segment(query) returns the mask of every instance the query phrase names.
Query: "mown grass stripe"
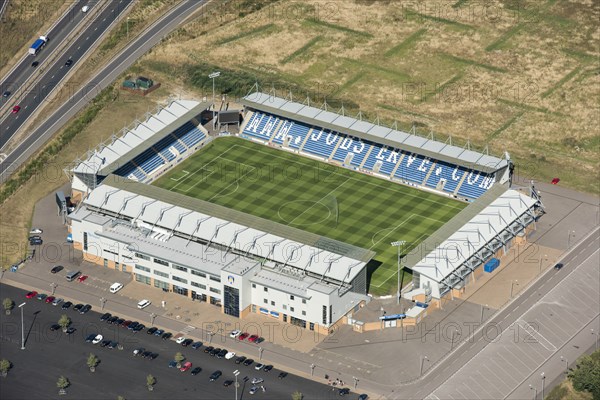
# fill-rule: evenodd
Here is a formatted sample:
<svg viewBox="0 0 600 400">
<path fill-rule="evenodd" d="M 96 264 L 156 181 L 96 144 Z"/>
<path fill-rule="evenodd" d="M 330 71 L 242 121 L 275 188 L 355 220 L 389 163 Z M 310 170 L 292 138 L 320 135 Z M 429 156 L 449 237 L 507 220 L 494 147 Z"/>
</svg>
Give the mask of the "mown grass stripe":
<svg viewBox="0 0 600 400">
<path fill-rule="evenodd" d="M 574 50 L 566 48 L 562 48 L 562 52 L 570 56 L 577 58 L 582 61 L 589 62 L 597 62 L 598 57 L 584 52 Z"/>
<path fill-rule="evenodd" d="M 463 5 L 469 1 L 470 0 L 459 0 L 450 7 L 455 8 L 459 8 Z"/>
<path fill-rule="evenodd" d="M 392 56 L 397 55 L 408 48 L 414 44 L 428 31 L 425 27 L 414 32 L 404 40 L 384 53 L 384 57 L 388 58 Z"/>
<path fill-rule="evenodd" d="M 284 64 L 285 64 L 304 54 L 319 41 L 324 37 L 322 36 L 316 36 L 304 45 L 286 57 L 279 63 Z"/>
<path fill-rule="evenodd" d="M 497 101 L 502 103 L 528 111 L 538 112 L 540 113 L 547 114 L 564 117 L 565 115 L 561 113 L 549 110 L 549 109 L 541 107 L 537 107 L 505 99 L 499 97 Z"/>
<path fill-rule="evenodd" d="M 331 93 L 331 96 L 335 96 L 341 93 L 356 83 L 360 80 L 365 76 L 367 72 L 365 71 L 360 71 L 357 73 Z"/>
<path fill-rule="evenodd" d="M 501 46 L 508 40 L 519 32 L 524 26 L 524 24 L 518 24 L 513 27 L 500 36 L 497 40 L 493 42 L 485 48 L 485 51 L 488 52 L 498 49 Z"/>
<path fill-rule="evenodd" d="M 456 21 L 440 17 L 431 16 L 426 14 L 419 13 L 413 10 L 407 10 L 407 16 L 412 17 L 417 17 L 432 21 L 437 22 L 456 27 L 463 29 L 468 29 L 470 30 L 475 29 L 473 26 Z"/>
<path fill-rule="evenodd" d="M 505 123 L 493 132 L 488 135 L 488 141 L 493 139 L 495 138 L 508 128 L 519 119 L 524 115 L 525 111 L 521 111 L 515 115 L 507 120 Z"/>
<path fill-rule="evenodd" d="M 578 73 L 580 72 L 582 66 L 578 66 L 562 78 L 554 85 L 550 88 L 541 94 L 541 98 L 545 98 L 551 95 L 556 90 L 562 86 L 565 83 L 571 79 Z"/>
<path fill-rule="evenodd" d="M 441 53 L 441 56 L 462 64 L 465 64 L 477 67 L 495 72 L 499 72 L 503 73 L 508 71 L 506 69 L 487 64 L 480 63 L 476 61 L 459 57 L 446 53 Z"/>
<path fill-rule="evenodd" d="M 324 27 L 346 33 L 348 33 L 364 37 L 371 38 L 374 36 L 368 32 L 360 31 L 356 30 L 339 25 L 331 23 L 314 18 L 308 18 L 304 20 L 310 25 Z"/>
<path fill-rule="evenodd" d="M 263 25 L 247 31 L 241 32 L 237 34 L 220 40 L 216 42 L 217 45 L 221 45 L 233 42 L 243 38 L 265 32 L 275 27 L 276 25 L 272 23 Z"/>
<path fill-rule="evenodd" d="M 367 68 L 373 71 L 379 72 L 391 75 L 397 78 L 402 81 L 406 81 L 407 82 L 411 80 L 409 75 L 406 74 L 397 70 L 389 69 L 381 66 L 347 58 L 343 58 L 344 62 L 348 63 L 361 68 Z"/>
<path fill-rule="evenodd" d="M 431 98 L 433 96 L 438 94 L 444 90 L 447 87 L 453 84 L 459 80 L 463 77 L 463 73 L 460 73 L 455 75 L 450 79 L 444 83 L 440 85 L 433 91 L 428 91 L 425 95 L 421 97 L 420 101 L 421 103 L 425 102 Z"/>
</svg>

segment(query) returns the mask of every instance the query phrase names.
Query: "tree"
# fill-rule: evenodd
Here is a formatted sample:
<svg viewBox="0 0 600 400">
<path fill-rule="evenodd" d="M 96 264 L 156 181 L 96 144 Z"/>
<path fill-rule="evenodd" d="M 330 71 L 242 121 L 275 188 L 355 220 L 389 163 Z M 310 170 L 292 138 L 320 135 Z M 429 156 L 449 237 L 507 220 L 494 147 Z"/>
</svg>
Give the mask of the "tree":
<svg viewBox="0 0 600 400">
<path fill-rule="evenodd" d="M 2 359 L 1 361 L 0 359 L 0 372 L 4 378 L 5 376 L 6 378 L 7 373 L 11 366 L 11 362 L 10 361 L 6 359 Z"/>
<path fill-rule="evenodd" d="M 14 307 L 14 303 L 12 299 L 9 298 L 5 298 L 3 301 L 3 306 L 6 313 L 8 315 L 10 314 L 13 307 Z"/>
<path fill-rule="evenodd" d="M 574 389 L 581 392 L 582 391 L 590 392 L 594 399 L 600 399 L 600 351 L 596 351 L 589 356 L 584 356 L 578 361 L 576 369 L 569 374 L 569 377 L 573 384 Z"/>
<path fill-rule="evenodd" d="M 301 392 L 297 391 L 296 391 L 292 393 L 292 400 L 302 400 L 303 398 L 303 394 Z"/>
<path fill-rule="evenodd" d="M 177 363 L 177 368 L 181 368 L 181 363 L 184 359 L 185 361 L 185 357 L 181 352 L 177 352 L 174 357 L 174 359 Z"/>
<path fill-rule="evenodd" d="M 147 386 L 148 390 L 152 391 L 153 389 L 153 387 L 156 383 L 156 378 L 152 375 L 148 374 L 150 375 L 147 375 Z"/>
<path fill-rule="evenodd" d="M 118 400 L 127 400 L 122 396 L 118 396 L 117 399 Z"/>
<path fill-rule="evenodd" d="M 69 380 L 63 376 L 60 376 L 56 384 L 59 389 L 59 394 L 66 394 L 66 390 L 65 390 L 70 384 Z"/>
<path fill-rule="evenodd" d="M 63 331 L 67 331 L 66 330 L 71 323 L 71 321 L 69 317 L 65 314 L 63 314 L 60 318 L 58 322 L 58 326 L 59 324 L 63 330 Z"/>
<path fill-rule="evenodd" d="M 92 353 L 90 353 L 87 360 L 87 364 L 90 369 L 91 372 L 95 372 L 95 368 L 98 364 L 99 363 L 99 359 Z"/>
</svg>

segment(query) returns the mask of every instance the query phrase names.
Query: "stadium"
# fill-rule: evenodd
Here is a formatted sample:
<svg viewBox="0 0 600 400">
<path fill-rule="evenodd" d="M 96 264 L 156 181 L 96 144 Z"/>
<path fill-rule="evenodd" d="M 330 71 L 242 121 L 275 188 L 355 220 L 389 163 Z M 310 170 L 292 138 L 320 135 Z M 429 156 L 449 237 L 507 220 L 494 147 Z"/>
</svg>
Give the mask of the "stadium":
<svg viewBox="0 0 600 400">
<path fill-rule="evenodd" d="M 172 100 L 81 157 L 68 168 L 76 210 L 68 215 L 73 243 L 87 261 L 132 274 L 137 282 L 219 306 L 223 313 L 241 318 L 253 312 L 327 335 L 336 324 L 349 323 L 351 315 L 375 295 L 390 295 L 403 286 L 402 296 L 417 304 L 402 317 L 418 318 L 426 306 L 438 306 L 441 299 L 460 296 L 466 285 L 484 270 L 483 266 L 491 259 L 507 251 L 514 242 L 523 240 L 545 210 L 533 187 L 525 191 L 511 188 L 514 167 L 507 152 L 502 158 L 373 123 L 330 110 L 256 91 L 241 99 L 243 110 L 217 111 L 210 101 Z"/>
</svg>

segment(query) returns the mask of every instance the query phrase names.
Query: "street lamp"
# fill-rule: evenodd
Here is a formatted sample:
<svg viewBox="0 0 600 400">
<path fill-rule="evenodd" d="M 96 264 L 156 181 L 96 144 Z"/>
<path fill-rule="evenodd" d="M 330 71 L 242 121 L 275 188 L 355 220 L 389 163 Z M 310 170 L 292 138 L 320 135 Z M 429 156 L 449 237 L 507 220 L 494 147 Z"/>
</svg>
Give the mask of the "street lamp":
<svg viewBox="0 0 600 400">
<path fill-rule="evenodd" d="M 151 320 L 151 324 L 153 327 L 155 319 L 158 316 L 154 313 L 152 313 L 150 314 Z"/>
<path fill-rule="evenodd" d="M 545 373 L 543 372 L 541 373 L 542 385 L 542 400 L 546 399 L 545 398 Z"/>
<path fill-rule="evenodd" d="M 565 363 L 565 374 L 568 374 L 568 368 L 569 362 L 568 364 L 568 359 L 567 359 L 562 356 L 560 356 L 561 361 L 564 361 Z"/>
<path fill-rule="evenodd" d="M 451 339 L 451 352 L 453 349 L 454 338 L 455 336 L 456 330 L 454 329 L 452 330 Z"/>
<path fill-rule="evenodd" d="M 571 235 L 575 236 L 575 231 L 573 230 L 569 230 L 568 233 L 568 248 L 572 247 L 571 246 Z"/>
<path fill-rule="evenodd" d="M 595 351 L 599 350 L 598 349 L 598 333 L 595 332 L 594 329 L 591 329 L 591 334 L 594 335 L 595 335 Z"/>
<path fill-rule="evenodd" d="M 262 354 L 264 350 L 262 347 L 260 347 L 258 348 L 259 354 L 259 360 L 262 360 Z"/>
<path fill-rule="evenodd" d="M 55 289 L 56 289 L 58 285 L 57 284 L 53 282 L 53 283 L 50 284 L 52 292 L 53 297 L 55 293 Z"/>
<path fill-rule="evenodd" d="M 21 350 L 25 350 L 25 346 L 24 341 L 25 343 L 24 330 L 24 323 L 23 310 L 23 306 L 25 306 L 26 302 L 24 302 L 17 307 L 21 309 L 21 313 L 22 331 L 22 343 Z"/>
<path fill-rule="evenodd" d="M 359 379 L 355 377 L 353 377 L 354 383 L 354 389 L 356 389 L 359 381 Z"/>
<path fill-rule="evenodd" d="M 215 78 L 219 77 L 221 72 L 217 71 L 208 75 L 209 79 L 212 79 L 213 87 L 213 97 L 212 95 L 213 101 L 213 108 L 214 110 L 215 92 Z"/>
<path fill-rule="evenodd" d="M 316 366 L 314 363 L 310 365 L 311 372 L 311 376 L 315 375 L 314 374 L 314 370 Z"/>
<path fill-rule="evenodd" d="M 239 370 L 235 370 L 233 373 L 235 377 L 235 400 L 239 399 L 238 398 L 238 389 L 239 385 L 238 380 L 238 375 L 240 374 Z"/>
<path fill-rule="evenodd" d="M 423 370 L 424 361 L 427 360 L 429 360 L 427 356 L 425 355 L 420 357 L 420 376 L 422 376 Z"/>
<path fill-rule="evenodd" d="M 529 388 L 532 390 L 534 390 L 534 400 L 537 399 L 537 388 L 533 386 L 530 383 Z"/>
<path fill-rule="evenodd" d="M 105 309 L 104 308 L 105 304 L 107 300 L 103 297 L 100 298 L 101 310 Z"/>
<path fill-rule="evenodd" d="M 480 324 L 483 322 L 484 313 L 484 309 L 487 308 L 489 309 L 487 304 L 485 304 L 485 307 L 482 303 L 481 305 L 481 309 Z"/>
<path fill-rule="evenodd" d="M 398 284 L 397 295 L 397 304 L 400 304 L 400 284 L 401 286 L 400 279 L 400 263 L 401 265 L 400 258 L 400 248 L 407 242 L 403 241 L 396 241 L 391 243 L 392 246 L 397 247 L 397 280 Z"/>
<path fill-rule="evenodd" d="M 520 286 L 519 285 L 517 280 L 511 282 L 511 289 L 510 298 L 514 297 L 513 296 L 514 285 Z"/>
<path fill-rule="evenodd" d="M 127 42 L 129 39 L 129 30 L 128 25 L 129 27 L 129 22 L 130 18 L 128 17 L 127 16 L 126 22 L 127 38 Z"/>
</svg>

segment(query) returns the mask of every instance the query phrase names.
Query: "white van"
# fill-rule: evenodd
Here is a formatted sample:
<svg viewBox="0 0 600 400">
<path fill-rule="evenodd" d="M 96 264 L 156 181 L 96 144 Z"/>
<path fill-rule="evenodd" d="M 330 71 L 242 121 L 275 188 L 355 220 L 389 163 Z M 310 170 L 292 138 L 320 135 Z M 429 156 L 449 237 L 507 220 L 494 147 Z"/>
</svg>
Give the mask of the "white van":
<svg viewBox="0 0 600 400">
<path fill-rule="evenodd" d="M 123 284 L 116 282 L 111 285 L 109 289 L 111 293 L 115 293 L 122 289 L 123 288 Z"/>
<path fill-rule="evenodd" d="M 137 306 L 140 309 L 142 309 L 150 305 L 151 303 L 151 301 L 144 299 L 139 302 Z"/>
</svg>

